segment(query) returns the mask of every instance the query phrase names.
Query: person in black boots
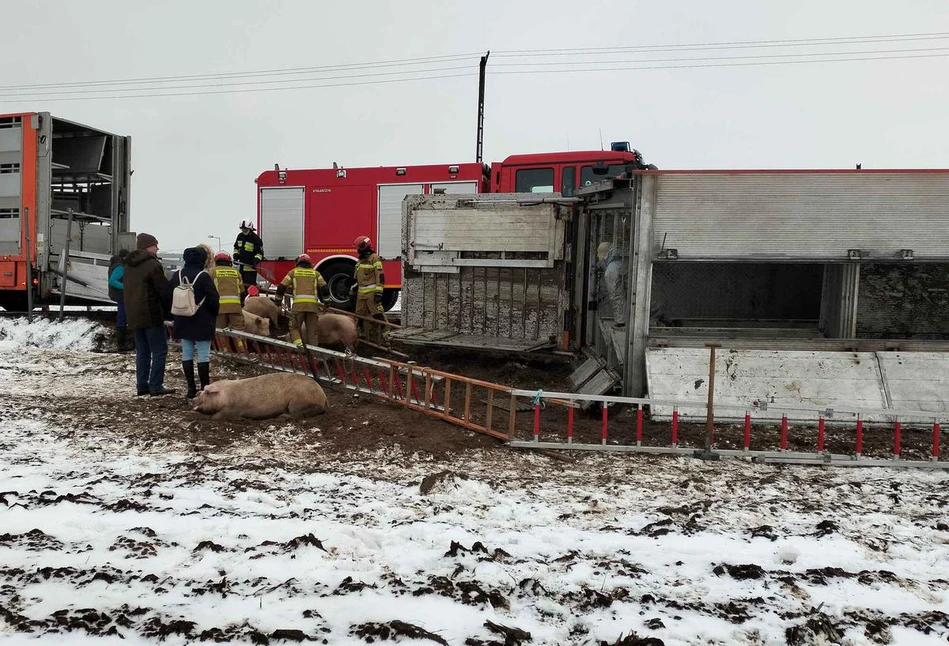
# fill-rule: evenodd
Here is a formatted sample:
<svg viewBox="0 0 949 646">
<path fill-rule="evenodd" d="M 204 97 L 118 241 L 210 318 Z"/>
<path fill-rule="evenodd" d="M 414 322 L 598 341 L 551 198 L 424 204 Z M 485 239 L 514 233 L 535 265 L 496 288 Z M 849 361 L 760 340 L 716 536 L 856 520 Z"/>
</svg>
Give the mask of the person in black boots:
<svg viewBox="0 0 949 646">
<path fill-rule="evenodd" d="M 125 352 L 134 349 L 134 344 L 128 333 L 126 313 L 124 299 L 124 277 L 125 265 L 129 251 L 123 248 L 118 254 L 110 259 L 108 282 L 108 295 L 117 305 L 116 336 L 117 352 Z"/>
<path fill-rule="evenodd" d="M 180 340 L 182 351 L 182 367 L 188 387 L 187 398 L 192 399 L 197 395 L 198 389 L 196 384 L 194 358 L 197 353 L 197 369 L 201 390 L 210 383 L 209 370 L 209 360 L 210 346 L 215 333 L 215 324 L 219 311 L 219 295 L 212 278 L 205 269 L 207 252 L 199 247 L 187 248 L 183 253 L 184 266 L 172 277 L 171 286 L 173 290 L 181 286 L 186 289 L 190 284 L 193 294 L 193 300 L 198 309 L 191 315 L 174 314 L 173 337 Z"/>
</svg>

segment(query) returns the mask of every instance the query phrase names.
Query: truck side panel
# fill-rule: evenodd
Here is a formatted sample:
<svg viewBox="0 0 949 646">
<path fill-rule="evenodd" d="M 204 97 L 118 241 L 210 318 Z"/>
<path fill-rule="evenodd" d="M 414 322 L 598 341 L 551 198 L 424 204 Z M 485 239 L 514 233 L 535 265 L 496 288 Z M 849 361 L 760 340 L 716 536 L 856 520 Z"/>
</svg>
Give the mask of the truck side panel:
<svg viewBox="0 0 949 646">
<path fill-rule="evenodd" d="M 35 257 L 33 250 L 26 245 L 26 228 L 29 227 L 31 239 L 35 239 L 36 193 L 36 138 L 34 126 L 35 115 L 25 113 L 0 116 L 0 260 L 3 264 L 0 288 L 5 291 L 25 293 L 27 285 L 26 261 Z"/>
</svg>

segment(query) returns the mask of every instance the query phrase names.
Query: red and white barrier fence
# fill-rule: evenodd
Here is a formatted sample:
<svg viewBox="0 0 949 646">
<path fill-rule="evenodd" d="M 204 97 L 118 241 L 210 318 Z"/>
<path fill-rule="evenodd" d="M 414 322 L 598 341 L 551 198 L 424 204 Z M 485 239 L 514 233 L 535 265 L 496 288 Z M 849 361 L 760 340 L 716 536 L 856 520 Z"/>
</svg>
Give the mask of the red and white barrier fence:
<svg viewBox="0 0 949 646">
<path fill-rule="evenodd" d="M 512 389 L 511 396 L 531 399 L 534 409 L 532 439 L 526 440 L 511 435 L 509 442 L 514 447 L 685 454 L 701 453 L 706 456 L 728 456 L 749 457 L 763 461 L 826 464 L 844 464 L 850 466 L 918 466 L 949 469 L 949 461 L 941 460 L 941 428 L 949 414 L 943 412 L 804 407 L 754 401 L 745 407 L 713 403 L 713 409 L 744 410 L 740 450 L 715 448 L 715 426 L 709 425 L 703 447 L 689 448 L 680 446 L 680 409 L 708 409 L 708 405 L 691 401 L 675 401 L 603 395 L 536 391 Z M 599 403 L 602 407 L 599 443 L 577 443 L 576 438 L 575 408 L 579 408 L 579 402 Z M 644 446 L 644 407 L 663 406 L 672 408 L 671 422 L 668 428 L 668 444 Z M 818 420 L 815 451 L 791 451 L 789 416 L 801 413 L 813 414 Z M 753 446 L 754 412 L 767 410 L 781 413 L 777 449 Z M 635 443 L 610 442 L 610 421 L 609 406 L 628 405 L 635 411 L 634 432 Z M 871 417 L 890 417 L 891 422 L 873 425 L 873 434 L 892 430 L 892 450 L 889 458 L 870 458 L 863 455 L 868 423 L 864 420 Z M 903 458 L 903 429 L 910 426 L 931 429 L 929 460 L 907 460 Z M 831 453 L 826 450 L 828 418 L 832 420 L 835 426 L 852 426 L 854 433 L 851 453 Z M 542 426 L 542 409 L 549 404 L 568 407 L 565 434 L 559 429 Z M 757 421 L 759 427 L 774 427 L 775 421 Z"/>
</svg>

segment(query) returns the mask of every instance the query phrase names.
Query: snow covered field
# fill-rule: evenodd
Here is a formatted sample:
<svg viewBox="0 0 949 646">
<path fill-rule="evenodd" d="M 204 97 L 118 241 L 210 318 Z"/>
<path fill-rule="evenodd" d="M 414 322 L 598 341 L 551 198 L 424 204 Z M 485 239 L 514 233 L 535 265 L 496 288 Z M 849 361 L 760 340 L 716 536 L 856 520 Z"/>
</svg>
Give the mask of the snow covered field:
<svg viewBox="0 0 949 646">
<path fill-rule="evenodd" d="M 30 329 L 0 320 L 0 635 L 6 643 L 111 644 L 214 642 L 365 644 L 395 640 L 403 644 L 946 644 L 949 633 L 949 476 L 928 471 L 824 470 L 661 458 L 583 455 L 564 462 L 540 455 L 479 446 L 441 457 L 402 451 L 398 445 L 341 455 L 318 441 L 302 447 L 300 426 L 260 423 L 231 447 L 201 443 L 202 423 L 186 406 L 140 400 L 132 407 L 133 357 L 93 353 L 96 331 L 89 322 L 37 323 Z M 130 433 L 121 410 L 138 417 L 150 406 L 172 432 L 149 437 Z M 88 423 L 83 407 L 116 409 L 115 421 Z M 331 407 L 345 396 L 328 391 Z M 445 434 L 464 433 L 446 425 Z"/>
</svg>

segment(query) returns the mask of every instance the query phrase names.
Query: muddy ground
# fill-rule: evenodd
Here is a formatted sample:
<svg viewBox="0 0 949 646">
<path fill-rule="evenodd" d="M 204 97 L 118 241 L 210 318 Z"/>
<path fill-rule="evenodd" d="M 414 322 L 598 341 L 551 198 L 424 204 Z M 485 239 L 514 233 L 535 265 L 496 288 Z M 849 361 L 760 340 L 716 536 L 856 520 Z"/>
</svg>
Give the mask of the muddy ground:
<svg viewBox="0 0 949 646">
<path fill-rule="evenodd" d="M 289 422 L 299 432 L 301 447 L 319 441 L 321 448 L 343 456 L 354 450 L 373 450 L 397 446 L 410 453 L 418 452 L 437 458 L 455 452 L 501 446 L 499 441 L 367 395 L 353 394 L 327 386 L 331 407 L 328 414 L 319 418 L 318 432 L 307 422 Z M 397 350 L 409 354 L 415 364 L 510 387 L 532 390 L 569 391 L 568 377 L 575 367 L 573 362 L 561 356 L 532 357 L 407 346 L 399 346 Z M 152 421 L 151 413 L 158 409 L 168 416 L 179 416 L 195 440 L 208 447 L 225 447 L 260 428 L 259 422 L 206 423 L 206 417 L 190 411 L 180 395 L 153 400 L 131 397 L 126 401 L 103 400 L 96 409 L 83 413 L 85 421 L 96 425 L 129 418 L 127 430 L 131 436 L 162 437 L 164 433 L 181 433 L 160 419 Z M 636 410 L 629 405 L 609 408 L 608 445 L 631 445 L 636 443 Z M 602 442 L 602 410 L 595 405 L 586 410 L 575 410 L 573 442 L 598 445 Z M 864 429 L 863 456 L 885 458 L 893 456 L 893 427 L 867 424 Z M 931 428 L 906 428 L 902 430 L 901 454 L 904 459 L 930 459 L 933 437 Z M 566 442 L 567 410 L 554 404 L 542 409 L 540 441 Z M 263 373 L 266 369 L 222 357 L 212 357 L 212 379 L 236 379 Z M 833 454 L 854 455 L 855 426 L 827 426 L 824 449 Z M 788 450 L 810 452 L 817 450 L 817 427 L 791 424 L 788 435 Z M 717 422 L 714 431 L 715 446 L 722 449 L 742 449 L 744 432 L 743 425 Z M 671 423 L 650 421 L 647 410 L 643 426 L 643 446 L 667 446 L 671 444 Z M 678 446 L 699 449 L 707 445 L 708 433 L 705 424 L 683 423 L 678 424 Z M 755 423 L 752 433 L 752 450 L 777 450 L 780 446 L 780 427 Z M 513 437 L 520 440 L 534 439 L 534 415 L 529 401 L 519 401 Z M 492 428 L 509 434 L 509 402 L 498 398 L 494 407 Z M 177 364 L 177 353 L 170 351 L 166 383 L 184 393 L 185 385 Z M 485 391 L 476 391 L 470 420 L 484 425 L 487 409 Z M 461 388 L 456 388 L 451 409 L 454 417 L 461 417 Z M 38 404 L 51 410 L 58 404 L 39 398 Z M 380 356 L 372 348 L 360 348 L 361 355 Z M 100 349 L 107 353 L 111 346 L 110 339 L 103 339 Z"/>
</svg>

